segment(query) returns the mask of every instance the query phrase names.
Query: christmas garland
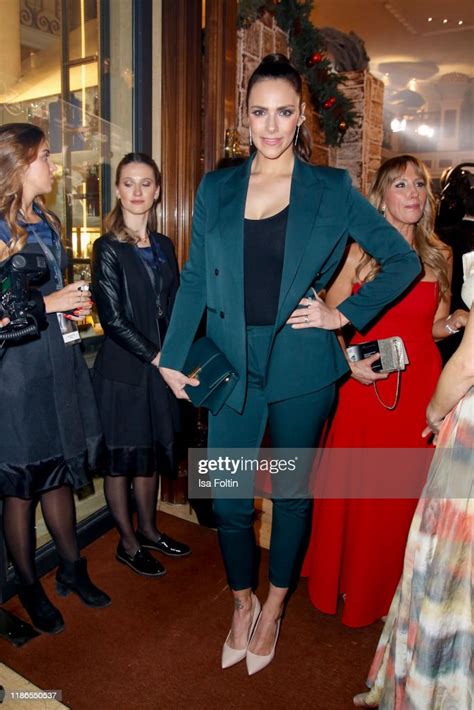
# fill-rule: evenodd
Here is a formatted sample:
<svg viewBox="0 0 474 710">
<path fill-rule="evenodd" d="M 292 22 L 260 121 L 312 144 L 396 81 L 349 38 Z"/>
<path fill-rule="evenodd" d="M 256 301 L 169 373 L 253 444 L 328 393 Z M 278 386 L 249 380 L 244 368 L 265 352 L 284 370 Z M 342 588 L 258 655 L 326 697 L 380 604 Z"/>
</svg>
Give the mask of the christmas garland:
<svg viewBox="0 0 474 710">
<path fill-rule="evenodd" d="M 313 0 L 239 0 L 238 19 L 238 27 L 247 27 L 266 11 L 274 15 L 278 26 L 288 34 L 292 63 L 306 80 L 309 87 L 311 97 L 325 136 L 325 141 L 328 146 L 340 146 L 347 129 L 355 124 L 356 116 L 353 107 L 353 102 L 340 91 L 339 87 L 346 79 L 333 71 L 330 60 L 324 56 L 324 45 L 321 35 L 311 22 L 309 18 L 313 5 Z"/>
</svg>

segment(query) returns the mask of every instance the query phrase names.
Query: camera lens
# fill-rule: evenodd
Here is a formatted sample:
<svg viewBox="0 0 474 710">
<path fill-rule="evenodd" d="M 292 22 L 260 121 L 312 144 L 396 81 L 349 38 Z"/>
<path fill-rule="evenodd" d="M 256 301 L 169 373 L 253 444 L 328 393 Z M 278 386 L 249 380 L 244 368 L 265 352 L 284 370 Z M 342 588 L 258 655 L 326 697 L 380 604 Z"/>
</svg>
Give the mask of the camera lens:
<svg viewBox="0 0 474 710">
<path fill-rule="evenodd" d="M 22 269 L 26 266 L 26 260 L 24 256 L 20 254 L 16 254 L 12 259 L 12 267 L 19 270 Z"/>
</svg>

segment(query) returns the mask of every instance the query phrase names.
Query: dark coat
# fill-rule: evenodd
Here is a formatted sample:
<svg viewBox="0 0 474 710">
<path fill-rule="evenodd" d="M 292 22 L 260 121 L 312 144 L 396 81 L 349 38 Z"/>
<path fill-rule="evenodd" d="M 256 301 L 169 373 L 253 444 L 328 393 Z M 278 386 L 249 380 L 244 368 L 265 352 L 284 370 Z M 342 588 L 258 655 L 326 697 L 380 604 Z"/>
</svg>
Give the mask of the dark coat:
<svg viewBox="0 0 474 710">
<path fill-rule="evenodd" d="M 61 333 L 56 312 L 46 315 L 47 327 L 42 328 L 37 336 L 14 342 L 4 348 L 4 355 L 0 362 L 0 496 L 28 498 L 65 484 L 78 489 L 90 482 L 90 470 L 100 467 L 103 450 L 102 430 L 87 367 L 78 345 L 65 345 Z M 38 225 L 27 225 L 28 239 L 23 251 L 43 256 L 35 234 L 42 227 Z M 51 272 L 37 287 L 41 298 L 54 292 L 56 284 Z M 8 244 L 10 240 L 10 231 L 5 221 L 0 218 L 0 239 Z M 64 251 L 62 267 L 66 265 Z"/>
<path fill-rule="evenodd" d="M 146 267 L 133 245 L 122 243 L 107 234 L 94 241 L 92 261 L 92 294 L 105 335 L 105 340 L 97 355 L 94 367 L 104 378 L 139 386 L 144 380 L 145 370 L 161 349 L 157 320 L 156 295 Z M 178 269 L 172 242 L 168 237 L 157 233 L 150 236 L 162 251 L 166 260 L 160 267 L 168 270 L 167 278 L 168 288 L 161 293 L 161 304 L 166 318 L 170 317 L 178 285 Z"/>
</svg>

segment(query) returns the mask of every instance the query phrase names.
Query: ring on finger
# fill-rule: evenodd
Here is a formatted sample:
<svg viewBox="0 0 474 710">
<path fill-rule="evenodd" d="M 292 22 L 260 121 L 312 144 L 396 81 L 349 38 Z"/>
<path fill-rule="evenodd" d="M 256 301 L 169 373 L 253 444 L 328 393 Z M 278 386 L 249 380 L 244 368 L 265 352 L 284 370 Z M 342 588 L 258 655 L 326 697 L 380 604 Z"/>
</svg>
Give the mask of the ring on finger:
<svg viewBox="0 0 474 710">
<path fill-rule="evenodd" d="M 307 313 L 305 316 L 305 323 L 308 323 L 309 317 L 309 316 Z"/>
</svg>

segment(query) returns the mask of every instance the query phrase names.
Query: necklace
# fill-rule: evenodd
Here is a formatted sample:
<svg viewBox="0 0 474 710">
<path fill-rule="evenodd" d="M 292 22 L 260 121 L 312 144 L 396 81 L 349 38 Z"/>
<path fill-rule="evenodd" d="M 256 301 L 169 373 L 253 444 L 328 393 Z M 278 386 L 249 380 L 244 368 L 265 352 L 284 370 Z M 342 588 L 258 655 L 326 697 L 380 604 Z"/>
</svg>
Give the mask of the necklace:
<svg viewBox="0 0 474 710">
<path fill-rule="evenodd" d="M 140 237 L 137 243 L 137 246 L 142 248 L 145 247 L 149 247 L 150 245 L 150 241 L 148 233 L 145 237 Z"/>
</svg>

